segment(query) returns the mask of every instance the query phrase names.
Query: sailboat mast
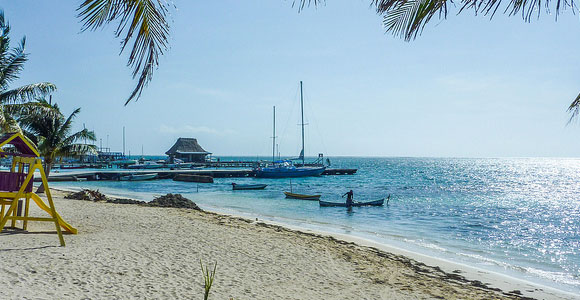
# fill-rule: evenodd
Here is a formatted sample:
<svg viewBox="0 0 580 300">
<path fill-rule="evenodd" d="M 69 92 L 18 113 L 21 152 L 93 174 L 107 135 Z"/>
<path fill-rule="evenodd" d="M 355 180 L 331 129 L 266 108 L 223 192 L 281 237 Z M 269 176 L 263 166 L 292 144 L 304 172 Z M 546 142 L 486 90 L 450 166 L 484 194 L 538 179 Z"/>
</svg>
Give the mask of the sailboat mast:
<svg viewBox="0 0 580 300">
<path fill-rule="evenodd" d="M 304 155 L 304 121 L 303 102 L 303 84 L 301 80 L 300 82 L 300 90 L 301 108 L 301 117 L 302 145 L 302 152 L 301 150 L 302 158 L 303 167 L 305 162 Z"/>
<path fill-rule="evenodd" d="M 272 139 L 273 137 L 272 161 L 273 163 L 275 162 L 275 158 L 276 140 L 276 113 L 275 106 L 273 106 L 273 134 Z"/>
<path fill-rule="evenodd" d="M 125 126 L 123 126 L 123 158 L 125 158 Z"/>
</svg>

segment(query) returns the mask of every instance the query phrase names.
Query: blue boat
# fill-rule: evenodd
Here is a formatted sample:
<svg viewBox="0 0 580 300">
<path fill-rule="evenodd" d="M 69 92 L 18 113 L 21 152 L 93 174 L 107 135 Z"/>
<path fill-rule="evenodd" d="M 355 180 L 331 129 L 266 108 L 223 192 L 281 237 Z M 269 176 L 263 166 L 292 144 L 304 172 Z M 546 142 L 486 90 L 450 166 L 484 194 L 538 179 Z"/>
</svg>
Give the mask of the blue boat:
<svg viewBox="0 0 580 300">
<path fill-rule="evenodd" d="M 283 161 L 279 162 L 275 162 L 272 166 L 258 168 L 255 170 L 256 174 L 256 177 L 263 178 L 289 178 L 300 177 L 315 176 L 319 176 L 325 171 L 326 167 L 296 167 L 289 161 Z"/>
<path fill-rule="evenodd" d="M 255 169 L 256 177 L 263 178 L 290 178 L 299 177 L 320 176 L 325 171 L 326 167 L 322 166 L 309 167 L 305 166 L 304 153 L 304 124 L 305 126 L 304 119 L 302 81 L 300 81 L 300 97 L 302 121 L 300 125 L 302 126 L 302 148 L 298 160 L 302 160 L 302 165 L 299 167 L 294 166 L 291 160 L 275 161 L 276 133 L 276 116 L 275 105 L 273 111 L 273 129 L 272 160 L 272 164 L 268 166 Z"/>
<path fill-rule="evenodd" d="M 350 206 L 351 207 L 370 206 L 381 206 L 385 203 L 384 202 L 385 199 L 381 199 L 377 200 L 364 202 L 353 202 Z M 345 202 L 331 202 L 319 200 L 319 205 L 322 207 L 349 207 Z"/>
</svg>

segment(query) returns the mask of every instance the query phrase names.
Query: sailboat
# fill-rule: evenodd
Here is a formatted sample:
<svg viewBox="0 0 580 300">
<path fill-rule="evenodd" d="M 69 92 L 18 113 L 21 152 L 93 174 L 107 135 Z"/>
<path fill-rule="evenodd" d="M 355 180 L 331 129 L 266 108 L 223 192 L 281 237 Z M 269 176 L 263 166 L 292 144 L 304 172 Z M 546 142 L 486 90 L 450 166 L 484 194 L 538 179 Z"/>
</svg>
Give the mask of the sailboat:
<svg viewBox="0 0 580 300">
<path fill-rule="evenodd" d="M 267 167 L 259 168 L 255 169 L 256 177 L 265 178 L 283 178 L 296 177 L 319 176 L 325 171 L 326 167 L 304 167 L 304 125 L 303 94 L 302 81 L 300 81 L 300 95 L 302 124 L 301 122 L 302 130 L 302 148 L 300 154 L 300 158 L 302 161 L 302 166 L 298 167 L 294 166 L 291 160 L 275 161 L 275 141 L 276 137 L 275 122 L 275 108 L 274 106 L 273 146 L 273 150 L 272 165 Z"/>
</svg>

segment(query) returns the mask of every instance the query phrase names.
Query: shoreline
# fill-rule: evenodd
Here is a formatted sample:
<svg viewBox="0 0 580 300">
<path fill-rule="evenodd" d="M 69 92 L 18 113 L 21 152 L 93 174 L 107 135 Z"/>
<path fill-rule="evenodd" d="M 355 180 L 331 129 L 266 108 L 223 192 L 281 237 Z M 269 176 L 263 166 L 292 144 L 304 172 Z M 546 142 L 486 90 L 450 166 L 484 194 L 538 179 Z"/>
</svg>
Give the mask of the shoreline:
<svg viewBox="0 0 580 300">
<path fill-rule="evenodd" d="M 441 258 L 427 255 L 383 243 L 378 242 L 353 235 L 339 233 L 321 230 L 316 230 L 304 227 L 273 221 L 256 218 L 258 221 L 268 225 L 280 227 L 299 234 L 313 235 L 322 238 L 329 237 L 341 242 L 350 243 L 407 258 L 425 266 L 440 270 L 449 275 L 455 280 L 461 281 L 478 285 L 482 284 L 482 287 L 494 290 L 498 290 L 508 295 L 513 295 L 512 291 L 518 291 L 522 294 L 518 296 L 528 297 L 532 299 L 573 299 L 580 298 L 580 295 L 574 293 L 507 275 L 497 272 L 487 270 Z M 240 218 L 252 222 L 248 216 L 203 210 L 206 212 L 234 218 Z"/>
<path fill-rule="evenodd" d="M 536 299 L 574 299 L 580 296 L 574 293 L 507 275 L 448 260 L 411 251 L 383 243 L 378 242 L 353 235 L 339 233 L 321 230 L 317 230 L 281 222 L 256 218 L 252 220 L 252 216 L 221 211 L 205 210 L 202 213 L 223 217 L 227 217 L 264 226 L 273 226 L 278 229 L 285 230 L 298 234 L 313 236 L 320 238 L 330 238 L 340 243 L 351 243 L 390 255 L 400 256 L 402 260 L 407 261 L 409 267 L 415 268 L 426 267 L 437 272 L 441 272 L 440 276 L 489 290 L 497 291 L 509 296 L 528 297 Z M 73 187 L 69 188 L 50 188 L 62 192 L 68 192 L 81 190 Z M 128 197 L 105 194 L 109 197 L 113 197 L 142 201 L 134 197 Z"/>
</svg>

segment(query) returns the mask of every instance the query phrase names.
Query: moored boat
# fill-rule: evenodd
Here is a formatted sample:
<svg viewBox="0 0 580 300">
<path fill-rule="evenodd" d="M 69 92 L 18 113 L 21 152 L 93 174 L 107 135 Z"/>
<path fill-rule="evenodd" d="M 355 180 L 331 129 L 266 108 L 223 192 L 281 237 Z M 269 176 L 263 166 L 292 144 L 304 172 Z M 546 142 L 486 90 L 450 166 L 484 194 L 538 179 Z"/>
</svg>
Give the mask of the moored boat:
<svg viewBox="0 0 580 300">
<path fill-rule="evenodd" d="M 121 176 L 119 178 L 120 181 L 138 181 L 151 180 L 156 178 L 157 177 L 157 173 L 154 173 L 150 174 L 133 174 Z"/>
<path fill-rule="evenodd" d="M 370 206 L 382 206 L 384 203 L 385 198 L 377 200 L 362 202 L 353 202 L 351 206 L 351 207 Z M 320 200 L 319 201 L 319 205 L 322 207 L 347 207 L 347 204 L 344 202 L 331 202 Z"/>
<path fill-rule="evenodd" d="M 311 200 L 316 201 L 320 199 L 321 195 L 312 195 L 300 194 L 288 192 L 284 192 L 284 193 L 286 196 L 286 198 L 296 199 L 307 200 Z"/>
<path fill-rule="evenodd" d="M 146 161 L 143 163 L 132 165 L 128 165 L 127 168 L 130 169 L 160 169 L 164 167 L 164 165 L 158 164 L 154 162 L 148 161 Z"/>
<path fill-rule="evenodd" d="M 255 173 L 256 177 L 263 178 L 291 178 L 300 177 L 319 176 L 326 170 L 326 166 L 306 166 L 304 156 L 305 152 L 304 133 L 304 115 L 302 81 L 300 81 L 300 93 L 301 115 L 301 128 L 302 146 L 300 154 L 298 158 L 303 163 L 299 166 L 295 166 L 290 160 L 275 161 L 276 135 L 276 126 L 275 128 L 276 120 L 275 107 L 274 107 L 273 129 L 272 158 L 272 162 L 269 166 L 256 168 Z"/>
<path fill-rule="evenodd" d="M 202 175 L 186 174 L 178 174 L 172 179 L 175 181 L 191 182 L 204 183 L 213 183 L 215 179 L 211 176 Z"/>
<path fill-rule="evenodd" d="M 232 183 L 233 190 L 258 190 L 266 188 L 267 185 L 265 184 L 240 184 Z"/>
<path fill-rule="evenodd" d="M 319 176 L 323 173 L 326 168 L 324 167 L 296 167 L 292 165 L 290 161 L 281 161 L 279 162 L 275 162 L 272 166 L 259 168 L 255 170 L 256 177 L 261 178 L 291 178 L 300 177 L 315 176 Z"/>
</svg>

